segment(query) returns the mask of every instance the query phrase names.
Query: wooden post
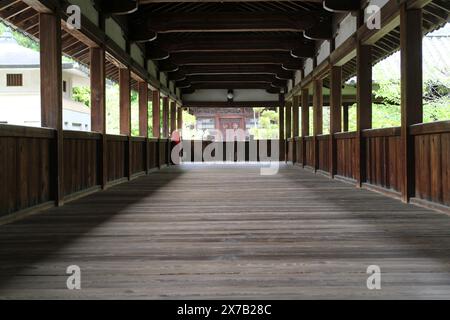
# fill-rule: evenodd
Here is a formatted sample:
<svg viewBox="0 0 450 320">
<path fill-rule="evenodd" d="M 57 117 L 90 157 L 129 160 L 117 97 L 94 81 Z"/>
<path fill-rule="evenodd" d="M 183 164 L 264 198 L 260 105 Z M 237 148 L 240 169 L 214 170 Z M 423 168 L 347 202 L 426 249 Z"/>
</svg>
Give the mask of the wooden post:
<svg viewBox="0 0 450 320">
<path fill-rule="evenodd" d="M 39 31 L 42 36 L 40 40 L 40 66 L 41 88 L 41 117 L 42 127 L 46 127 L 56 129 L 56 139 L 52 153 L 51 178 L 51 192 L 57 206 L 61 206 L 64 202 L 63 185 L 63 128 L 62 124 L 63 120 L 62 105 L 62 60 L 61 37 L 61 20 L 59 16 L 51 13 L 39 13 Z"/>
<path fill-rule="evenodd" d="M 285 129 L 284 122 L 285 102 L 284 93 L 280 93 L 279 98 L 279 155 L 280 161 L 284 161 L 285 159 L 285 139 L 284 135 Z"/>
<path fill-rule="evenodd" d="M 423 122 L 422 77 L 422 9 L 406 10 L 406 4 L 403 4 L 400 11 L 400 38 L 401 60 L 401 150 L 400 154 L 402 166 L 402 177 L 401 186 L 402 200 L 407 203 L 415 193 L 415 166 L 414 137 L 409 135 L 409 127 L 414 124 Z"/>
<path fill-rule="evenodd" d="M 322 134 L 323 130 L 323 100 L 322 89 L 323 83 L 322 79 L 317 79 L 313 81 L 313 139 L 314 153 L 313 151 L 314 157 L 314 169 L 316 172 L 319 167 L 319 150 L 318 146 L 317 135 Z"/>
<path fill-rule="evenodd" d="M 164 138 L 168 138 L 169 136 L 169 98 L 167 97 L 163 97 L 163 115 L 162 113 L 163 121 L 163 136 Z"/>
<path fill-rule="evenodd" d="M 152 129 L 154 138 L 160 138 L 161 134 L 160 121 L 160 93 L 157 89 L 152 92 L 152 115 L 153 127 Z"/>
<path fill-rule="evenodd" d="M 126 170 L 125 170 L 128 180 L 131 180 L 132 170 L 131 165 L 132 161 L 131 156 L 132 156 L 131 147 L 131 81 L 130 83 L 131 77 L 130 70 L 127 68 L 119 68 L 119 84 L 120 106 L 120 134 L 128 136 L 125 153 L 126 160 L 125 165 Z"/>
<path fill-rule="evenodd" d="M 177 106 L 175 101 L 171 101 L 170 106 L 170 136 L 172 136 L 172 134 L 175 130 L 176 132 L 176 128 L 177 120 L 176 122 L 177 112 Z"/>
<path fill-rule="evenodd" d="M 286 130 L 285 139 L 286 140 L 285 145 L 285 161 L 287 162 L 289 159 L 289 152 L 290 154 L 289 145 L 289 140 L 292 136 L 292 119 L 291 115 L 292 111 L 292 102 L 290 101 L 286 101 L 285 106 L 285 126 Z"/>
<path fill-rule="evenodd" d="M 302 89 L 302 94 L 301 101 L 302 111 L 301 109 L 302 115 L 302 121 L 301 119 L 302 125 L 301 131 L 302 133 L 302 166 L 305 167 L 306 161 L 306 144 L 304 138 L 308 136 L 309 136 L 310 127 L 309 112 L 309 90 L 307 87 L 306 89 Z"/>
<path fill-rule="evenodd" d="M 130 70 L 127 68 L 119 68 L 119 78 L 120 112 L 120 134 L 130 136 L 131 134 L 131 88 L 130 83 L 131 85 L 130 78 L 131 80 Z"/>
<path fill-rule="evenodd" d="M 182 134 L 183 124 L 183 108 L 181 107 L 180 106 L 177 110 L 177 130 L 178 130 L 180 135 Z"/>
<path fill-rule="evenodd" d="M 336 173 L 337 167 L 337 152 L 336 141 L 333 133 L 341 132 L 341 119 L 342 97 L 342 68 L 339 66 L 332 66 L 330 74 L 330 135 L 329 144 L 330 142 L 329 153 L 330 157 L 329 161 L 330 175 L 332 179 Z"/>
<path fill-rule="evenodd" d="M 107 150 L 106 127 L 106 92 L 105 53 L 105 49 L 98 47 L 94 47 L 90 49 L 90 77 L 91 99 L 91 130 L 100 133 L 102 137 L 99 150 L 99 183 L 104 190 L 107 184 Z"/>
<path fill-rule="evenodd" d="M 148 103 L 149 99 L 148 94 L 148 86 L 147 82 L 143 81 L 140 81 L 138 85 L 139 93 L 139 135 L 143 137 L 148 137 Z"/>
<path fill-rule="evenodd" d="M 298 137 L 299 135 L 299 110 L 300 100 L 300 96 L 296 95 L 293 98 L 293 104 L 292 108 L 293 108 L 292 114 L 293 120 L 293 137 Z"/>
<path fill-rule="evenodd" d="M 349 118 L 348 114 L 349 110 L 349 106 L 350 105 L 346 104 L 342 106 L 343 110 L 343 130 L 344 132 L 348 132 L 349 130 Z"/>
<path fill-rule="evenodd" d="M 144 170 L 148 175 L 149 171 L 149 158 L 148 135 L 148 106 L 149 96 L 148 91 L 149 91 L 147 82 L 143 81 L 139 81 L 138 86 L 139 110 L 139 136 L 145 137 L 145 141 L 143 151 L 145 157 L 144 164 Z"/>
<path fill-rule="evenodd" d="M 362 130 L 371 128 L 372 120 L 372 55 L 371 46 L 359 44 L 357 46 L 357 121 L 358 141 L 357 145 L 356 174 L 357 185 L 359 188 L 366 179 L 365 161 L 366 157 L 365 146 L 365 141 L 362 136 Z"/>
<path fill-rule="evenodd" d="M 293 154 L 293 163 L 298 163 L 300 159 L 297 159 L 297 143 L 295 139 L 298 139 L 299 135 L 299 110 L 300 98 L 297 94 L 293 98 L 292 114 L 293 120 L 293 136 L 294 138 L 292 154 Z"/>
</svg>

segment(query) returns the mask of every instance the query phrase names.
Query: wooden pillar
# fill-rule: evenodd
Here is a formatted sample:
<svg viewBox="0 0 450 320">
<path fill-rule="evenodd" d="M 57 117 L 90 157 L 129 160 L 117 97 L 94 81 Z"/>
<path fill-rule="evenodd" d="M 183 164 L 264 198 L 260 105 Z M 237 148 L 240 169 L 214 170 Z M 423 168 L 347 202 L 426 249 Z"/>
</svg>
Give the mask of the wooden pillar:
<svg viewBox="0 0 450 320">
<path fill-rule="evenodd" d="M 285 135 L 284 137 L 285 129 L 284 120 L 285 106 L 285 102 L 284 93 L 279 94 L 279 155 L 280 161 L 284 161 L 285 159 Z"/>
<path fill-rule="evenodd" d="M 119 68 L 119 85 L 120 107 L 120 134 L 128 136 L 128 138 L 125 150 L 125 159 L 126 157 L 125 166 L 125 172 L 128 180 L 131 180 L 132 170 L 131 165 L 132 161 L 131 142 L 131 78 L 130 70 L 127 68 Z"/>
<path fill-rule="evenodd" d="M 51 192 L 57 206 L 63 205 L 64 200 L 63 187 L 63 135 L 62 90 L 62 60 L 61 37 L 61 20 L 58 15 L 47 13 L 40 13 L 39 18 L 39 33 L 46 36 L 40 38 L 40 66 L 41 88 L 41 117 L 42 127 L 46 127 L 56 129 L 56 140 L 52 151 L 51 178 Z"/>
<path fill-rule="evenodd" d="M 309 110 L 310 106 L 309 105 L 309 89 L 305 88 L 307 89 L 302 89 L 301 104 L 302 108 L 301 113 L 302 111 L 302 117 L 301 121 L 302 123 L 301 127 L 302 137 L 302 145 L 301 143 L 302 151 L 302 166 L 304 167 L 306 163 L 306 144 L 304 138 L 308 136 L 309 136 L 310 127 Z"/>
<path fill-rule="evenodd" d="M 294 163 L 298 163 L 301 159 L 297 159 L 297 151 L 298 145 L 297 140 L 299 137 L 299 111 L 300 97 L 296 94 L 293 98 L 292 112 L 293 122 L 293 135 L 294 139 L 293 146 L 292 155 L 293 153 L 293 159 L 292 159 Z"/>
<path fill-rule="evenodd" d="M 400 11 L 400 38 L 401 60 L 401 150 L 400 154 L 402 166 L 402 177 L 401 186 L 402 200 L 407 203 L 410 198 L 414 196 L 415 190 L 415 170 L 414 137 L 409 135 L 409 128 L 411 125 L 423 122 L 422 77 L 422 13 L 421 9 L 407 10 L 405 4 L 403 4 Z"/>
<path fill-rule="evenodd" d="M 102 140 L 100 141 L 99 160 L 99 182 L 102 188 L 106 188 L 107 180 L 107 151 L 106 128 L 106 92 L 105 53 L 105 49 L 98 47 L 94 47 L 90 49 L 90 78 L 91 100 L 91 130 L 102 134 Z"/>
<path fill-rule="evenodd" d="M 130 136 L 131 134 L 131 84 L 130 80 L 131 80 L 130 70 L 127 68 L 119 68 L 119 78 L 120 112 L 120 134 Z"/>
<path fill-rule="evenodd" d="M 183 108 L 181 107 L 180 106 L 177 110 L 177 130 L 178 130 L 180 135 L 182 134 L 183 124 Z"/>
<path fill-rule="evenodd" d="M 169 98 L 167 97 L 163 97 L 163 112 L 162 116 L 163 120 L 163 135 L 162 133 L 163 138 L 168 138 L 169 136 Z"/>
<path fill-rule="evenodd" d="M 160 138 L 161 134 L 160 121 L 160 93 L 157 89 L 152 92 L 152 113 L 153 129 L 152 127 L 153 133 L 153 137 L 156 138 Z"/>
<path fill-rule="evenodd" d="M 292 111 L 292 102 L 290 101 L 286 101 L 285 106 L 285 131 L 286 129 L 285 138 L 285 160 L 287 163 L 289 157 L 288 156 L 290 151 L 289 148 L 289 140 L 292 136 L 292 119 L 291 115 Z"/>
<path fill-rule="evenodd" d="M 172 133 L 177 130 L 176 129 L 177 119 L 176 120 L 177 114 L 177 106 L 175 101 L 171 101 L 170 106 L 170 134 L 172 137 Z"/>
<path fill-rule="evenodd" d="M 293 119 L 293 137 L 298 137 L 299 135 L 299 110 L 300 100 L 300 96 L 297 95 L 293 97 L 292 115 Z"/>
<path fill-rule="evenodd" d="M 342 106 L 343 114 L 343 131 L 345 132 L 349 131 L 349 118 L 348 114 L 349 110 L 349 106 L 350 105 L 346 104 Z"/>
<path fill-rule="evenodd" d="M 371 128 L 372 120 L 372 53 L 371 46 L 359 44 L 357 44 L 357 122 L 358 140 L 357 147 L 356 174 L 357 186 L 361 187 L 362 183 L 366 181 L 366 172 L 365 164 L 366 162 L 365 141 L 361 134 L 363 130 Z"/>
<path fill-rule="evenodd" d="M 333 133 L 341 132 L 341 119 L 342 97 L 342 68 L 339 66 L 332 66 L 330 73 L 330 136 L 329 143 L 330 141 L 329 153 L 330 157 L 329 161 L 330 175 L 333 178 L 336 173 L 337 167 L 337 153 L 336 140 Z"/>
<path fill-rule="evenodd" d="M 316 172 L 319 165 L 319 150 L 318 146 L 317 135 L 322 134 L 323 130 L 323 100 L 322 89 L 323 83 L 322 79 L 317 79 L 313 81 L 313 133 L 314 139 L 313 137 L 314 153 L 313 151 L 314 157 L 314 168 Z"/>
<path fill-rule="evenodd" d="M 149 99 L 148 92 L 149 91 L 147 82 L 143 81 L 140 81 L 138 85 L 139 92 L 139 135 L 147 138 L 148 136 L 148 103 Z"/>
</svg>

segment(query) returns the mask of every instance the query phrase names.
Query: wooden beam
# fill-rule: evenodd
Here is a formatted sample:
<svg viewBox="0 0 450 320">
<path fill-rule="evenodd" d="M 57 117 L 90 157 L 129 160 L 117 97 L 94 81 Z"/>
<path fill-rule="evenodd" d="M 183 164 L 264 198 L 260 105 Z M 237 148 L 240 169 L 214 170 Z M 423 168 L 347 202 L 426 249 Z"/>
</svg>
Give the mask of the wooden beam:
<svg viewBox="0 0 450 320">
<path fill-rule="evenodd" d="M 131 134 L 131 79 L 130 70 L 127 68 L 119 68 L 119 84 L 120 106 L 120 134 L 128 136 L 132 135 Z"/>
<path fill-rule="evenodd" d="M 321 23 L 328 15 L 321 11 L 310 11 L 302 13 L 280 13 L 272 12 L 268 13 L 254 12 L 226 12 L 204 13 L 197 12 L 167 13 L 160 12 L 156 13 L 143 10 L 131 23 L 131 28 L 141 34 L 150 33 L 197 32 L 269 32 L 273 31 L 300 32 L 308 29 L 315 28 L 319 29 L 325 26 Z"/>
<path fill-rule="evenodd" d="M 292 102 L 290 101 L 286 101 L 285 108 L 285 124 L 286 132 L 285 136 L 286 140 L 290 138 L 292 138 Z"/>
<path fill-rule="evenodd" d="M 175 101 L 171 101 L 170 104 L 170 136 L 172 136 L 173 132 L 174 132 L 178 129 L 176 127 L 177 121 L 176 116 L 177 118 L 177 106 Z"/>
<path fill-rule="evenodd" d="M 277 108 L 279 105 L 279 100 L 274 100 L 270 101 L 237 101 L 229 102 L 223 101 L 225 102 L 209 101 L 184 101 L 182 106 L 189 108 L 189 107 L 220 108 L 252 108 L 256 107 Z"/>
<path fill-rule="evenodd" d="M 313 151 L 314 157 L 314 166 L 315 172 L 319 167 L 319 150 L 318 146 L 317 135 L 321 135 L 323 131 L 323 83 L 322 79 L 317 79 L 313 81 L 313 120 L 314 152 Z"/>
<path fill-rule="evenodd" d="M 305 88 L 304 87 L 301 91 L 301 115 L 302 113 L 301 122 L 302 122 L 301 127 L 302 137 L 301 144 L 302 152 L 302 156 L 301 163 L 302 161 L 302 166 L 305 167 L 306 163 L 306 148 L 305 137 L 309 136 L 310 129 L 310 125 L 309 108 L 310 108 L 309 101 L 309 89 Z"/>
<path fill-rule="evenodd" d="M 62 92 L 62 63 L 61 40 L 61 24 L 59 16 L 49 13 L 39 13 L 39 28 L 40 34 L 45 34 L 45 37 L 41 37 L 40 44 L 40 58 L 41 100 L 41 117 L 42 127 L 52 128 L 56 129 L 56 142 L 52 151 L 51 180 L 51 194 L 57 206 L 63 205 L 64 201 L 63 182 L 63 133 L 62 128 L 63 116 L 62 103 L 63 105 Z"/>
<path fill-rule="evenodd" d="M 276 88 L 271 86 L 270 84 L 258 82 L 228 82 L 224 81 L 222 82 L 212 82 L 196 83 L 192 84 L 188 89 L 196 89 L 194 90 L 201 89 L 263 89 L 267 90 L 272 89 L 272 91 L 280 92 L 280 88 Z"/>
<path fill-rule="evenodd" d="M 222 65 L 227 64 L 236 65 L 259 64 L 269 64 L 283 66 L 289 70 L 300 70 L 303 66 L 303 59 L 294 58 L 290 53 L 282 52 L 246 52 L 232 53 L 212 52 L 210 53 L 174 53 L 171 55 L 170 62 L 177 65 Z"/>
<path fill-rule="evenodd" d="M 400 152 L 402 167 L 402 176 L 401 186 L 402 200 L 407 203 L 410 198 L 414 196 L 415 190 L 415 168 L 414 137 L 409 134 L 409 127 L 414 124 L 421 123 L 423 118 L 422 59 L 422 9 L 414 9 L 408 10 L 405 3 L 401 8 L 400 15 L 400 37 L 401 59 L 401 152 Z"/>
<path fill-rule="evenodd" d="M 337 171 L 337 148 L 336 141 L 334 137 L 334 133 L 341 132 L 341 119 L 342 97 L 342 67 L 335 66 L 331 68 L 330 77 L 330 136 L 329 143 L 330 141 L 329 153 L 330 157 L 329 161 L 330 175 L 333 178 Z"/>
<path fill-rule="evenodd" d="M 207 66 L 203 65 L 192 65 L 184 66 L 179 70 L 186 75 L 216 74 L 264 74 L 275 75 L 276 78 L 284 80 L 288 80 L 293 78 L 293 71 L 284 70 L 281 66 L 273 65 L 262 64 L 242 65 L 233 65 L 230 64 L 226 65 L 211 65 Z M 169 73 L 170 78 L 171 73 Z"/>
<path fill-rule="evenodd" d="M 160 93 L 158 90 L 154 90 L 153 92 L 152 90 L 152 116 L 153 126 L 152 124 L 153 136 L 155 138 L 160 138 L 161 134 L 160 123 Z"/>
<path fill-rule="evenodd" d="M 285 104 L 284 93 L 280 93 L 279 96 L 279 109 L 278 107 L 279 113 L 279 160 L 281 161 L 285 161 L 285 134 L 284 136 L 285 130 L 285 113 L 284 115 L 285 109 Z"/>
<path fill-rule="evenodd" d="M 292 106 L 293 110 L 292 114 L 293 118 L 293 137 L 298 137 L 299 135 L 299 112 L 300 100 L 300 96 L 296 95 L 293 98 L 293 104 Z"/>
<path fill-rule="evenodd" d="M 149 97 L 148 92 L 149 90 L 147 82 L 143 81 L 139 81 L 138 85 L 139 107 L 139 135 L 147 138 L 148 136 L 148 105 Z"/>
<path fill-rule="evenodd" d="M 204 33 L 199 33 L 187 37 L 170 34 L 162 34 L 154 41 L 147 44 L 147 48 L 153 48 L 157 47 L 167 53 L 184 52 L 242 52 L 249 51 L 253 52 L 264 51 L 274 51 L 272 52 L 282 51 L 289 52 L 294 51 L 300 57 L 313 57 L 315 50 L 314 42 L 306 39 L 302 36 L 266 35 L 239 33 L 241 34 L 221 33 L 216 33 L 212 34 Z"/>
<path fill-rule="evenodd" d="M 106 84 L 105 61 L 105 50 L 100 47 L 92 47 L 90 50 L 90 78 L 91 100 L 91 130 L 102 134 L 102 139 L 100 144 L 99 157 L 98 161 L 100 166 L 99 171 L 99 182 L 102 188 L 105 189 L 108 181 L 107 172 L 107 151 L 106 128 Z"/>
<path fill-rule="evenodd" d="M 106 103 L 105 90 L 106 77 L 105 70 L 105 52 L 103 48 L 98 47 L 90 48 L 90 77 L 91 99 L 91 130 L 102 134 L 106 133 L 106 114 L 105 107 Z"/>
<path fill-rule="evenodd" d="M 136 0 L 97 0 L 97 1 L 100 5 L 101 11 L 106 14 L 116 14 L 114 15 L 129 14 L 135 12 L 138 10 L 138 1 Z"/>
<path fill-rule="evenodd" d="M 360 0 L 323 0 L 323 8 L 331 12 L 341 12 L 356 11 L 360 9 L 361 5 Z"/>
<path fill-rule="evenodd" d="M 356 174 L 357 186 L 361 187 L 366 178 L 365 161 L 365 141 L 361 135 L 362 130 L 369 129 L 372 127 L 372 51 L 370 46 L 359 43 L 357 46 L 357 125 L 358 137 L 356 167 Z"/>
<path fill-rule="evenodd" d="M 162 120 L 163 118 L 162 126 L 163 124 L 162 137 L 164 138 L 168 138 L 169 136 L 169 98 L 167 97 L 163 97 L 163 101 Z"/>
<path fill-rule="evenodd" d="M 177 110 L 177 130 L 178 130 L 180 135 L 182 134 L 183 124 L 183 109 L 182 107 L 178 107 Z"/>
</svg>

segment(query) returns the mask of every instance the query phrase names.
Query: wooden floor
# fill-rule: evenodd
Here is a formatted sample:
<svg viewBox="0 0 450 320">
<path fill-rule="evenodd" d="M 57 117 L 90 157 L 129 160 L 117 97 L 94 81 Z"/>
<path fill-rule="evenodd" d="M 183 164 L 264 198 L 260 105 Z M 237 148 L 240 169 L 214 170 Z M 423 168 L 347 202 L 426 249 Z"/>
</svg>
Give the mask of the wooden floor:
<svg viewBox="0 0 450 320">
<path fill-rule="evenodd" d="M 332 180 L 297 167 L 283 165 L 278 175 L 260 176 L 259 166 L 250 164 L 192 164 L 166 169 L 76 201 L 20 222 L 0 227 L 0 298 L 142 298 L 163 299 L 270 298 L 277 299 L 354 298 L 450 298 L 450 216 L 406 204 L 376 193 Z M 81 269 L 82 290 L 66 290 L 66 267 L 77 264 Z M 367 290 L 368 265 L 378 265 L 381 269 L 381 290 Z"/>
</svg>

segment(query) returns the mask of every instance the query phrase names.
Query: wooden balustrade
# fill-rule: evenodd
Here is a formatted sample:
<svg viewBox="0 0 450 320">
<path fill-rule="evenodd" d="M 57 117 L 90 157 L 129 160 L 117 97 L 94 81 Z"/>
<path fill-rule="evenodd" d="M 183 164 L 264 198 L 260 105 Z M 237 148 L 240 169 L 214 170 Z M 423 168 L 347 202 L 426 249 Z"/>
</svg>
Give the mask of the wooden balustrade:
<svg viewBox="0 0 450 320">
<path fill-rule="evenodd" d="M 63 152 L 64 156 L 63 169 L 63 189 L 64 197 L 93 187 L 99 187 L 100 183 L 99 179 L 100 151 L 101 134 L 96 133 L 73 131 L 63 131 Z"/>
<path fill-rule="evenodd" d="M 51 185 L 52 177 L 54 173 L 54 161 L 52 154 L 55 147 L 56 136 L 56 131 L 51 129 L 41 128 L 31 128 L 7 125 L 0 125 L 0 217 L 18 211 L 34 206 L 45 204 L 55 199 L 54 192 L 54 186 Z"/>
<path fill-rule="evenodd" d="M 294 151 L 295 153 L 295 145 L 294 147 L 295 140 L 292 138 L 288 138 L 287 141 L 287 151 L 286 149 L 287 155 L 287 161 L 290 162 L 294 162 L 295 156 Z"/>
<path fill-rule="evenodd" d="M 337 163 L 337 176 L 343 177 L 352 180 L 356 180 L 357 162 L 357 147 L 358 141 L 356 132 L 344 132 L 334 134 L 336 141 Z"/>
<path fill-rule="evenodd" d="M 330 159 L 330 154 L 329 150 L 330 145 L 329 143 L 330 135 L 319 135 L 315 138 L 317 139 L 318 155 L 318 169 L 324 172 L 329 173 L 330 167 L 329 161 Z"/>
<path fill-rule="evenodd" d="M 303 138 L 304 147 L 305 157 L 305 161 L 304 165 L 313 168 L 315 168 L 314 149 L 314 137 L 310 136 L 307 136 Z"/>
<path fill-rule="evenodd" d="M 443 121 L 432 123 L 414 125 L 410 127 L 410 134 L 413 136 L 415 155 L 414 161 L 415 165 L 415 197 L 421 199 L 448 206 L 450 206 L 450 121 Z"/>
<path fill-rule="evenodd" d="M 366 180 L 365 182 L 370 184 L 388 189 L 392 189 L 394 191 L 401 192 L 401 158 L 399 154 L 401 149 L 400 127 L 395 127 L 391 128 L 362 130 L 362 136 L 365 141 L 365 146 L 366 160 L 365 164 Z"/>
</svg>

